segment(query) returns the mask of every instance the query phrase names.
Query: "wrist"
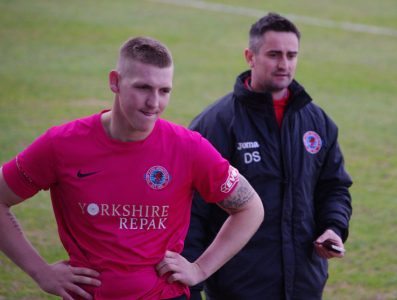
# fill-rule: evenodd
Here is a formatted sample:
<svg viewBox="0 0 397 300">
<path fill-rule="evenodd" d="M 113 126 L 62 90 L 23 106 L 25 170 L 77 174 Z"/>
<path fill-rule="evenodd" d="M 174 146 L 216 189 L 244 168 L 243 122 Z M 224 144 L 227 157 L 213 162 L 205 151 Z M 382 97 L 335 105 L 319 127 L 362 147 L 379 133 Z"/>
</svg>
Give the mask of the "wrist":
<svg viewBox="0 0 397 300">
<path fill-rule="evenodd" d="M 48 264 L 44 261 L 26 270 L 27 274 L 36 282 L 41 286 L 41 283 L 46 280 L 46 274 L 47 276 L 50 272 L 50 269 Z"/>
<path fill-rule="evenodd" d="M 208 278 L 210 274 L 206 274 L 208 273 L 200 266 L 199 262 L 195 261 L 197 262 L 193 262 L 194 268 L 195 266 L 197 281 L 194 285 L 198 284 L 202 282 Z"/>
<path fill-rule="evenodd" d="M 340 229 L 336 226 L 330 225 L 332 226 L 328 226 L 326 230 L 330 230 L 332 231 L 341 238 L 342 238 L 342 234 Z"/>
</svg>

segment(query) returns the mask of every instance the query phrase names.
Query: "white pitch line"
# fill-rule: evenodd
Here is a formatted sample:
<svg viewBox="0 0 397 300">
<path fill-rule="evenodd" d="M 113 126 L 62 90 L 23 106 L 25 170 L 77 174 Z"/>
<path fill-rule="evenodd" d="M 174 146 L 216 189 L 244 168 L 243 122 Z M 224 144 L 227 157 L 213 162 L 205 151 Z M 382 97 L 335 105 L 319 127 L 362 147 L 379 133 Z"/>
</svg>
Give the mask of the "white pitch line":
<svg viewBox="0 0 397 300">
<path fill-rule="evenodd" d="M 374 26 L 356 23 L 346 22 L 340 22 L 329 20 L 291 14 L 285 14 L 285 16 L 293 21 L 297 21 L 309 25 L 330 28 L 338 28 L 343 30 L 357 32 L 397 37 L 397 30 L 391 28 Z M 171 4 L 205 10 L 245 16 L 261 17 L 267 12 L 254 9 L 237 6 L 233 6 L 224 4 L 207 2 L 196 0 L 151 0 L 151 1 L 160 3 Z"/>
</svg>

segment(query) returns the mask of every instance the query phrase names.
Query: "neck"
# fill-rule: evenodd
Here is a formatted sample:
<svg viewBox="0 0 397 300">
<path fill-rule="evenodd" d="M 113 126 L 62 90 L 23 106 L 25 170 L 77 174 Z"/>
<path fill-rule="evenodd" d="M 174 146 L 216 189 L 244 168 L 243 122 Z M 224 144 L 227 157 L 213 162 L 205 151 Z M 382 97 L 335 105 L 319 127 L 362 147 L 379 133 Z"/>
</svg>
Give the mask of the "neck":
<svg viewBox="0 0 397 300">
<path fill-rule="evenodd" d="M 288 97 L 289 93 L 289 92 L 287 87 L 281 90 L 273 91 L 273 92 L 266 89 L 265 86 L 259 85 L 254 79 L 253 81 L 253 76 L 251 72 L 251 76 L 247 78 L 246 79 L 244 83 L 246 88 L 252 91 L 258 92 L 261 93 L 266 92 L 270 92 L 272 96 L 273 101 L 276 101 Z"/>
<path fill-rule="evenodd" d="M 273 101 L 276 101 L 284 99 L 288 97 L 289 93 L 287 88 L 284 89 L 280 91 L 274 92 L 272 94 Z"/>
<path fill-rule="evenodd" d="M 123 142 L 129 142 L 140 141 L 146 139 L 149 134 L 144 132 L 135 132 L 131 133 L 130 131 L 125 128 L 128 128 L 119 122 L 114 116 L 114 111 L 112 110 L 102 114 L 101 119 L 102 126 L 103 126 L 106 133 L 109 138 Z"/>
</svg>

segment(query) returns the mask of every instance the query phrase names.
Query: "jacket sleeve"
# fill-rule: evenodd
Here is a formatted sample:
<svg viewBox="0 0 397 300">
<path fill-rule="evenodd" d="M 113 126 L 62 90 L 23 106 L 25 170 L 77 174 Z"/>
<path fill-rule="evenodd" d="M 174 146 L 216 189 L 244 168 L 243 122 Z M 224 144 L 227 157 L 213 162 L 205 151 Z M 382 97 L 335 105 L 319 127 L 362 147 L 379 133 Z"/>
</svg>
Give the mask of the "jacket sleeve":
<svg viewBox="0 0 397 300">
<path fill-rule="evenodd" d="M 317 205 L 317 221 L 319 225 L 319 234 L 323 233 L 328 228 L 332 229 L 345 241 L 348 236 L 349 221 L 352 213 L 351 196 L 349 192 L 349 188 L 352 184 L 352 181 L 344 166 L 344 159 L 336 137 L 330 146 L 322 168 L 318 182 L 315 189 L 315 197 Z"/>
</svg>

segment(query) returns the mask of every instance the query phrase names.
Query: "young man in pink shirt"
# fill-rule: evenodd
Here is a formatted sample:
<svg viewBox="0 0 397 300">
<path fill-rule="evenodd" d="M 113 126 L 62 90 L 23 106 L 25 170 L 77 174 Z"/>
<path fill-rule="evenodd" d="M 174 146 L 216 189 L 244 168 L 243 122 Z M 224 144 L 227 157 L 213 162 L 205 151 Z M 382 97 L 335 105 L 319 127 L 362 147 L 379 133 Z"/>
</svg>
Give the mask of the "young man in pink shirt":
<svg viewBox="0 0 397 300">
<path fill-rule="evenodd" d="M 112 109 L 58 126 L 52 127 L 13 159 L 2 166 L 0 174 L 0 249 L 37 282 L 44 291 L 69 299 L 146 299 L 189 299 L 189 287 L 205 280 L 241 249 L 255 232 L 263 220 L 264 211 L 259 197 L 246 180 L 199 134 L 159 118 L 168 104 L 172 87 L 173 63 L 169 50 L 155 39 L 138 37 L 127 41 L 121 48 L 116 70 L 109 73 L 109 87 L 115 95 Z M 51 198 L 61 240 L 69 256 L 69 261 L 48 264 L 25 238 L 10 208 L 42 190 L 51 191 Z M 195 262 L 190 263 L 179 254 L 182 250 L 189 223 L 193 191 L 199 192 L 206 201 L 216 203 L 230 215 L 214 241 Z"/>
</svg>

